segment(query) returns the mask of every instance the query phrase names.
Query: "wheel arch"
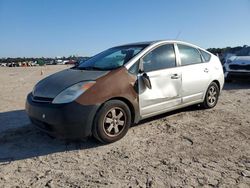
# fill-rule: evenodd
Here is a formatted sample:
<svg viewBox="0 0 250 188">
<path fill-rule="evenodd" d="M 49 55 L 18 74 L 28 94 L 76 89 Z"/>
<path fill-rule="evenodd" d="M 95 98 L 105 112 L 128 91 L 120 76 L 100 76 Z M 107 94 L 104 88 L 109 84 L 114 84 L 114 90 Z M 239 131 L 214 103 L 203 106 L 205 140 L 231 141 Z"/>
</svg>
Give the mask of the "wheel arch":
<svg viewBox="0 0 250 188">
<path fill-rule="evenodd" d="M 219 89 L 220 92 L 221 90 L 220 82 L 217 80 L 213 80 L 210 84 L 214 82 L 215 83 L 216 83 Z"/>
<path fill-rule="evenodd" d="M 221 86 L 219 81 L 215 79 L 211 81 L 208 85 L 205 92 L 204 93 L 202 101 L 203 100 L 204 102 L 206 95 L 206 93 L 211 83 L 215 83 L 218 87 L 220 92 L 221 92 Z"/>
</svg>

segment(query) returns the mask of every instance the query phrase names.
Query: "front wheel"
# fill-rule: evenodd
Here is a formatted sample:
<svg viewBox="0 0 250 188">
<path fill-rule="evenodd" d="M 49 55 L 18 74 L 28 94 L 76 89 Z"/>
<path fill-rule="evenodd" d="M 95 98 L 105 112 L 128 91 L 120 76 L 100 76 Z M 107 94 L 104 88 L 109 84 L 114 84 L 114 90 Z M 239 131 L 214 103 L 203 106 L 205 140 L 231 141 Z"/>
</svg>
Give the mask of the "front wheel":
<svg viewBox="0 0 250 188">
<path fill-rule="evenodd" d="M 111 143 L 117 141 L 126 135 L 131 123 L 131 113 L 129 107 L 123 102 L 119 100 L 110 100 L 103 104 L 101 108 L 98 112 L 95 118 L 93 128 L 93 135 L 95 138 L 103 143 Z"/>
<path fill-rule="evenodd" d="M 219 91 L 220 93 L 218 85 L 214 82 L 212 82 L 209 86 L 206 92 L 206 95 L 204 100 L 202 104 L 203 107 L 207 109 L 215 107 L 218 101 L 219 95 Z"/>
</svg>

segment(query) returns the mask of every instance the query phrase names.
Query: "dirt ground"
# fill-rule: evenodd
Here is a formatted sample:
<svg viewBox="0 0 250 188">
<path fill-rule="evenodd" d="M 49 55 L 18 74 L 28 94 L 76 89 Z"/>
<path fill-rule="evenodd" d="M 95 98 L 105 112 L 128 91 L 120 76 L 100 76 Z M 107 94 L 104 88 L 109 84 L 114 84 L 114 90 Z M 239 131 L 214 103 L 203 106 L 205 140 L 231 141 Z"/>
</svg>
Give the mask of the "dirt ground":
<svg viewBox="0 0 250 188">
<path fill-rule="evenodd" d="M 214 109 L 206 110 L 192 107 L 155 117 L 142 122 L 132 127 L 123 139 L 115 143 L 107 145 L 102 145 L 90 138 L 84 142 L 70 142 L 51 138 L 33 127 L 30 123 L 24 111 L 25 97 L 30 92 L 37 81 L 50 74 L 65 68 L 67 66 L 48 66 L 44 68 L 37 67 L 29 68 L 0 68 L 0 187 L 242 187 L 250 187 L 250 83 L 235 82 L 230 84 L 226 84 L 223 91 L 218 104 Z M 44 74 L 40 75 L 42 68 Z"/>
</svg>

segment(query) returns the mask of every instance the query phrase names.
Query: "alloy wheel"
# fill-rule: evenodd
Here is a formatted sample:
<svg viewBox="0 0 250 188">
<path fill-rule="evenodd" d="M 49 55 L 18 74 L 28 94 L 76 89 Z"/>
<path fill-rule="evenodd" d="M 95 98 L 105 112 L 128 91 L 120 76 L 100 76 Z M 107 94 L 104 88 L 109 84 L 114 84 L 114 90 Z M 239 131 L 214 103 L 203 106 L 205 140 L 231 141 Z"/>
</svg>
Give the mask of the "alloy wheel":
<svg viewBox="0 0 250 188">
<path fill-rule="evenodd" d="M 216 103 L 217 99 L 217 92 L 215 86 L 211 86 L 209 89 L 208 94 L 208 99 L 207 99 L 210 106 L 212 106 Z"/>
<path fill-rule="evenodd" d="M 103 124 L 103 128 L 105 133 L 106 134 L 111 137 L 113 137 L 117 136 L 123 131 L 126 124 L 126 118 L 124 110 L 118 107 L 113 107 L 115 108 L 111 108 L 107 113 L 104 118 Z"/>
</svg>

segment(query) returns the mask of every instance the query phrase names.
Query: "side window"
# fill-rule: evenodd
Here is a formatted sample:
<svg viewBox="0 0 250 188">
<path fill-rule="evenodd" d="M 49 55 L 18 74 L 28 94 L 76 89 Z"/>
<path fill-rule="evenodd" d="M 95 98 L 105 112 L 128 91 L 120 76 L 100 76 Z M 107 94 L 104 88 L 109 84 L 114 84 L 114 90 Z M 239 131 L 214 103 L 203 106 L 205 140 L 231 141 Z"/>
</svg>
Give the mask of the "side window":
<svg viewBox="0 0 250 188">
<path fill-rule="evenodd" d="M 180 44 L 178 44 L 179 54 L 180 52 L 181 65 L 187 65 L 201 63 L 203 62 L 199 51 L 195 48 L 188 46 Z"/>
<path fill-rule="evenodd" d="M 201 53 L 205 61 L 206 62 L 210 61 L 211 57 L 212 56 L 208 53 L 202 50 L 200 50 Z"/>
<path fill-rule="evenodd" d="M 163 69 L 176 67 L 176 58 L 173 44 L 169 44 L 158 47 L 150 52 L 145 56 L 142 59 L 144 71 L 147 72 L 159 70 Z"/>
</svg>

